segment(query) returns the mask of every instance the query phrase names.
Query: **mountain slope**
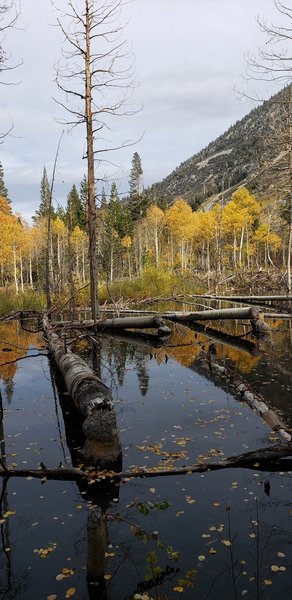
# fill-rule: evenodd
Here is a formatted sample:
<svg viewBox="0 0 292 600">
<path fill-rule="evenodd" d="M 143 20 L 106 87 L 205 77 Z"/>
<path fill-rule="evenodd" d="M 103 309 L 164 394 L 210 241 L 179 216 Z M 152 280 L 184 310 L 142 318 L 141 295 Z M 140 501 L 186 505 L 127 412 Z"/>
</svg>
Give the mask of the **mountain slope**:
<svg viewBox="0 0 292 600">
<path fill-rule="evenodd" d="M 224 189 L 224 197 L 229 198 L 232 192 L 241 185 L 246 185 L 251 190 L 261 195 L 269 192 L 273 184 L 274 176 L 267 166 L 277 161 L 280 155 L 279 145 L 270 143 L 275 125 L 281 119 L 280 114 L 290 89 L 287 87 L 253 110 L 205 148 L 183 163 L 161 182 L 154 185 L 146 191 L 153 198 L 165 199 L 168 204 L 178 197 L 183 197 L 194 207 L 198 206 L 203 202 L 207 204 L 212 204 Z"/>
</svg>

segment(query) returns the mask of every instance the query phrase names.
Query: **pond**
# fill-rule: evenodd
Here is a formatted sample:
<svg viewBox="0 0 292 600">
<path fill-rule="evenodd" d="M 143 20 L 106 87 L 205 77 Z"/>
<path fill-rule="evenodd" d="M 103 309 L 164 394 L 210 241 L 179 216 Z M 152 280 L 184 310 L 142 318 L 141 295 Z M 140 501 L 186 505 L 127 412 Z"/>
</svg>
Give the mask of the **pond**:
<svg viewBox="0 0 292 600">
<path fill-rule="evenodd" d="M 2 481 L 1 506 L 0 599 L 53 600 L 72 597 L 79 600 L 174 599 L 260 598 L 277 600 L 288 595 L 292 585 L 291 545 L 292 535 L 291 473 L 238 468 L 211 472 L 164 475 L 157 473 L 151 478 L 130 478 L 92 484 L 11 477 Z M 174 471 L 198 462 L 212 461 L 275 444 L 281 441 L 262 419 L 234 393 L 226 380 L 213 374 L 204 358 L 212 350 L 217 360 L 233 368 L 292 428 L 291 388 L 292 382 L 292 321 L 273 320 L 271 334 L 266 340 L 256 340 L 248 334 L 248 325 L 235 322 L 220 327 L 227 335 L 216 334 L 220 326 L 212 323 L 213 330 L 173 325 L 173 334 L 161 345 L 150 336 L 102 335 L 93 346 L 82 338 L 74 346 L 111 389 L 122 445 L 123 473 L 142 467 Z M 2 464 L 22 469 L 31 468 L 80 465 L 80 450 L 84 443 L 80 418 L 48 360 L 41 336 L 22 330 L 17 322 L 0 324 L 0 382 L 4 416 L 0 428 Z M 92 551 L 92 543 L 96 544 L 94 559 L 102 576 L 94 584 L 87 581 L 87 567 Z"/>
</svg>

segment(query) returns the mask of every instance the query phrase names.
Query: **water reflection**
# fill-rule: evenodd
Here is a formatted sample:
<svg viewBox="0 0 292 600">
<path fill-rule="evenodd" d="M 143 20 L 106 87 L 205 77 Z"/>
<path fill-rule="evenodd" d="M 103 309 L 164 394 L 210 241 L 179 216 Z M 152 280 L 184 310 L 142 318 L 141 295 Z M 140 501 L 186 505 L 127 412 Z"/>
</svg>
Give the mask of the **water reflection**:
<svg viewBox="0 0 292 600">
<path fill-rule="evenodd" d="M 104 481 L 89 485 L 84 481 L 72 484 L 61 482 L 10 481 L 2 490 L 2 516 L 9 510 L 17 512 L 0 525 L 6 528 L 2 549 L 0 588 L 7 598 L 22 600 L 49 596 L 66 597 L 66 591 L 74 586 L 77 598 L 92 599 L 132 600 L 134 594 L 175 598 L 180 592 L 174 588 L 183 588 L 185 599 L 254 596 L 258 590 L 268 598 L 284 597 L 289 588 L 289 551 L 292 537 L 289 532 L 291 480 L 289 474 L 248 472 L 241 470 L 192 476 L 158 477 L 152 480 Z M 268 439 L 267 428 L 249 408 L 238 403 L 220 382 L 217 388 L 201 369 L 200 353 L 215 348 L 217 358 L 233 365 L 272 402 L 281 402 L 286 415 L 291 379 L 291 330 L 287 322 L 274 323 L 270 340 L 257 340 L 251 337 L 237 338 L 248 331 L 248 325 L 232 324 L 229 331 L 225 324 L 219 331 L 174 326 L 172 338 L 165 342 L 146 335 L 99 336 L 96 343 L 79 340 L 75 345 L 112 389 L 122 438 L 124 467 L 167 465 L 182 466 L 214 456 L 214 452 L 237 453 L 266 444 Z M 85 441 L 80 414 L 75 410 L 56 374 L 51 373 L 56 389 L 49 388 L 49 367 L 34 359 L 18 363 L 35 369 L 35 379 L 23 386 L 24 369 L 15 371 L 12 379 L 15 387 L 13 402 L 8 407 L 8 398 L 3 394 L 6 441 L 1 431 L 3 460 L 34 464 L 35 456 L 50 466 L 61 464 L 79 466 Z M 34 551 L 52 542 L 57 543 L 57 549 L 44 561 Z M 75 571 L 66 581 L 56 581 L 56 576 L 65 568 Z M 19 424 L 14 410 L 25 407 Z M 237 576 L 233 587 L 232 568 Z M 86 584 L 86 568 L 90 581 Z M 34 413 L 33 426 L 30 411 Z M 270 488 L 267 495 L 267 478 Z"/>
<path fill-rule="evenodd" d="M 32 346 L 38 349 L 40 348 L 40 340 L 37 334 L 26 331 L 24 331 L 18 321 L 7 322 L 0 323 L 0 382 L 2 379 L 4 386 L 4 392 L 8 402 L 11 403 L 13 397 L 14 385 L 14 378 L 20 363 L 16 360 L 26 356 L 28 352 L 28 348 Z"/>
</svg>

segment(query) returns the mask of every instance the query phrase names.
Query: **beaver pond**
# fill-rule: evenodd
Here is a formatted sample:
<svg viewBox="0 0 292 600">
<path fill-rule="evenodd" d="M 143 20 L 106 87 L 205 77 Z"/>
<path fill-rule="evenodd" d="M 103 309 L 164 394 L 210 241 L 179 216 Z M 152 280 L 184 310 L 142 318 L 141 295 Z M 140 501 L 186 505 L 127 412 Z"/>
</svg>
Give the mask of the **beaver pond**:
<svg viewBox="0 0 292 600">
<path fill-rule="evenodd" d="M 292 586 L 292 535 L 291 472 L 262 472 L 255 468 L 233 468 L 212 472 L 163 475 L 160 470 L 176 471 L 180 468 L 265 447 L 283 441 L 234 391 L 227 380 L 212 371 L 206 357 L 210 354 L 236 371 L 284 421 L 287 429 L 292 428 L 292 325 L 291 320 L 270 320 L 271 334 L 264 339 L 255 339 L 248 333 L 249 325 L 236 322 L 211 325 L 229 335 L 221 337 L 207 330 L 172 325 L 173 333 L 163 344 L 146 335 L 101 335 L 93 342 L 81 336 L 72 346 L 111 389 L 122 445 L 122 470 L 127 473 L 142 468 L 153 469 L 155 476 L 148 478 L 124 477 L 120 480 L 101 480 L 93 483 L 10 477 L 1 480 L 1 499 L 0 600 L 54 600 L 72 597 L 77 600 L 184 599 L 250 598 L 275 600 L 290 595 Z M 2 467 L 31 468 L 81 465 L 80 450 L 84 444 L 80 416 L 75 409 L 57 373 L 49 362 L 41 335 L 23 330 L 17 321 L 0 323 L 0 385 L 3 408 L 0 437 Z M 92 558 L 101 564 L 102 574 L 94 583 L 86 578 L 94 518 L 101 524 L 99 532 L 107 548 Z"/>
</svg>

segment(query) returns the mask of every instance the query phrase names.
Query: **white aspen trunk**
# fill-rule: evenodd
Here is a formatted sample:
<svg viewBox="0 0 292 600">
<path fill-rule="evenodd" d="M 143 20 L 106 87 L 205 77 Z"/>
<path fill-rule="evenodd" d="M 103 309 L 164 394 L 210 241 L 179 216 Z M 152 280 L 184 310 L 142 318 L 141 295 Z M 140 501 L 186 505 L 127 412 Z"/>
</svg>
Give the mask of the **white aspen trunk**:
<svg viewBox="0 0 292 600">
<path fill-rule="evenodd" d="M 156 266 L 157 270 L 159 267 L 159 247 L 158 232 L 156 227 L 154 234 L 154 240 L 155 250 Z"/>
<path fill-rule="evenodd" d="M 113 243 L 111 243 L 110 256 L 110 281 L 112 284 L 113 278 Z"/>
<path fill-rule="evenodd" d="M 24 288 L 23 275 L 23 265 L 22 256 L 21 253 L 19 258 L 20 266 L 20 277 L 21 287 L 21 291 L 24 292 Z"/>
<path fill-rule="evenodd" d="M 241 231 L 240 241 L 239 254 L 239 265 L 241 268 L 242 262 L 242 252 L 244 236 L 244 226 Z"/>
<path fill-rule="evenodd" d="M 86 280 L 85 271 L 85 252 L 84 243 L 82 246 L 82 276 L 83 282 L 84 284 Z"/>
<path fill-rule="evenodd" d="M 236 269 L 237 264 L 236 249 L 237 245 L 237 241 L 235 229 L 234 230 L 233 248 L 233 256 L 234 268 Z"/>
<path fill-rule="evenodd" d="M 32 268 L 32 257 L 31 252 L 30 250 L 29 259 L 29 280 L 31 289 L 34 289 L 33 281 Z"/>
<path fill-rule="evenodd" d="M 14 272 L 15 290 L 17 296 L 19 292 L 19 289 L 17 277 L 17 269 L 16 252 L 15 245 L 13 245 L 13 256 L 14 268 Z"/>
<path fill-rule="evenodd" d="M 292 240 L 292 223 L 291 221 L 289 228 L 289 237 L 287 251 L 287 287 L 289 294 L 291 291 L 291 260 Z"/>
</svg>

